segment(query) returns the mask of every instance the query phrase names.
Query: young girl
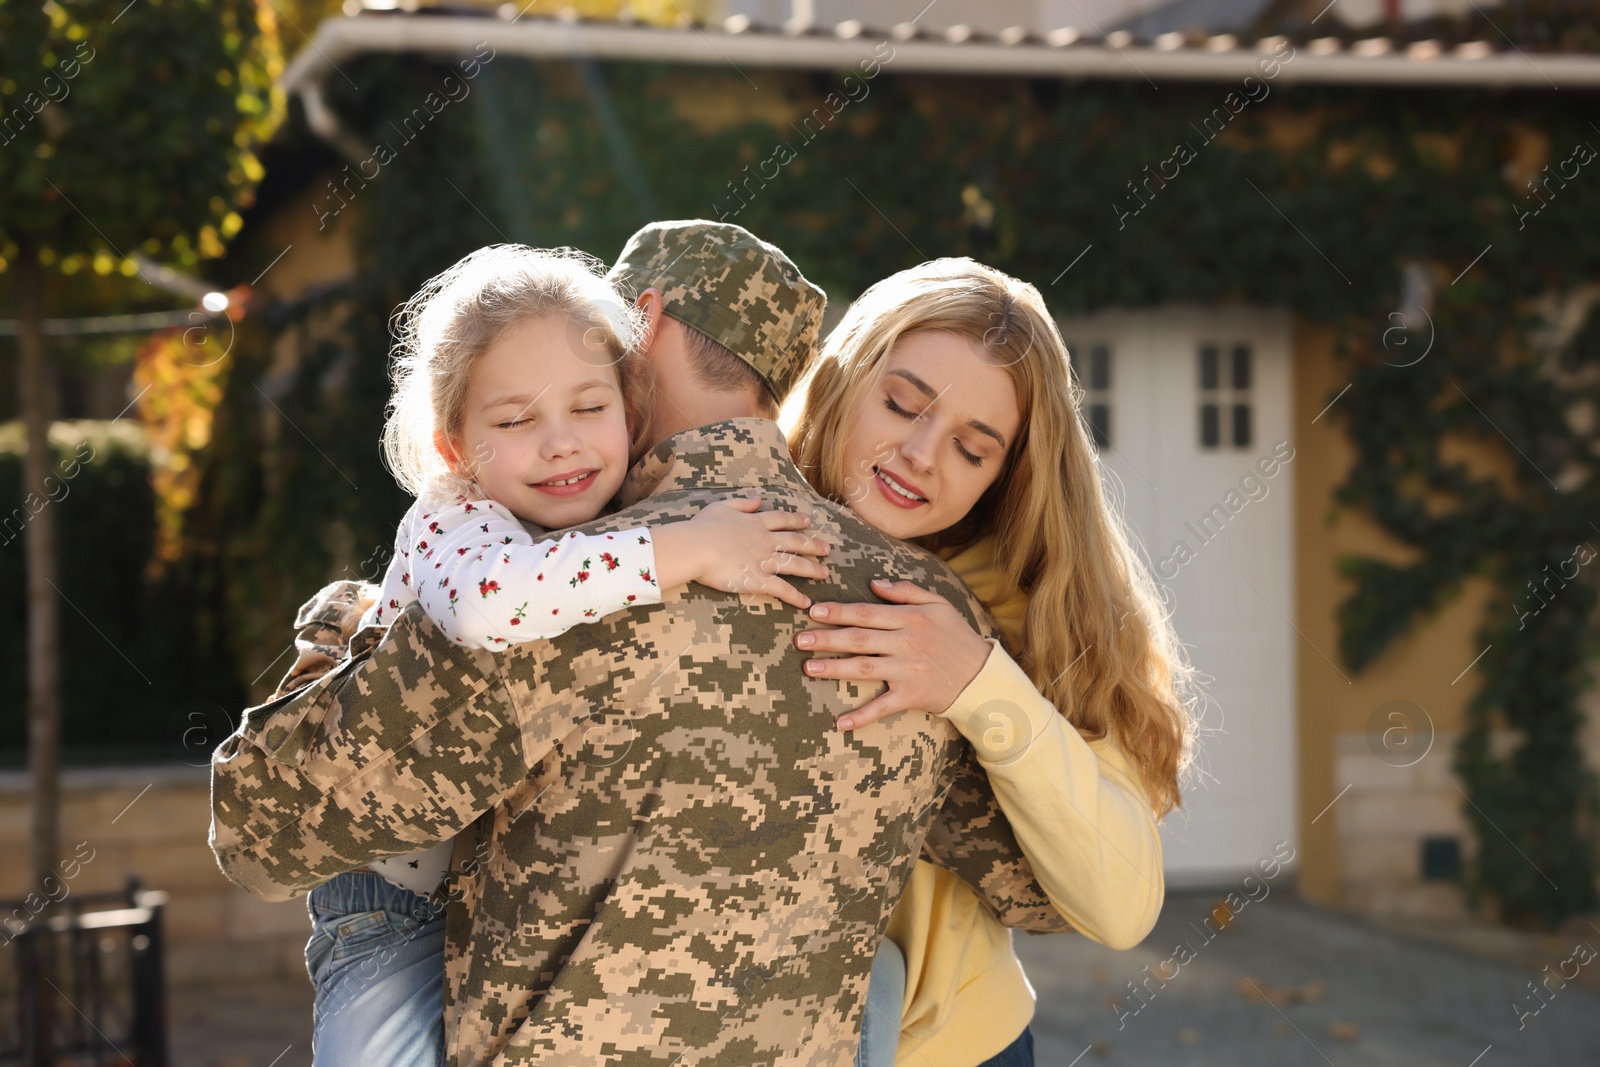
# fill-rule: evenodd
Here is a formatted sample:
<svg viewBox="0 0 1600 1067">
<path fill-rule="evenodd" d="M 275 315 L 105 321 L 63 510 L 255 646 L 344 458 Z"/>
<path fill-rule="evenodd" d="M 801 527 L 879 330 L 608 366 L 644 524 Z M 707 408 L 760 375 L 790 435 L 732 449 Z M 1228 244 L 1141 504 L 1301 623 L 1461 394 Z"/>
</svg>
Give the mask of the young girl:
<svg viewBox="0 0 1600 1067">
<path fill-rule="evenodd" d="M 689 522 L 603 534 L 538 539 L 527 524 L 554 530 L 600 516 L 649 437 L 648 365 L 639 352 L 641 321 L 581 253 L 501 245 L 475 251 L 425 285 L 401 312 L 400 347 L 383 444 L 396 479 L 418 498 L 401 521 L 381 590 L 356 627 L 385 626 L 415 600 L 444 635 L 465 646 L 491 648 L 551 636 L 626 607 L 659 603 L 661 590 L 694 580 L 721 590 L 771 595 L 803 609 L 811 602 L 777 574 L 826 577 L 825 544 L 798 532 L 810 519 L 788 512 L 758 512 L 758 499 L 714 503 Z M 319 1067 L 359 1063 L 442 1064 L 443 907 L 428 903 L 446 873 L 452 841 L 412 855 L 392 858 L 332 879 L 308 895 L 314 931 L 305 951 L 315 991 L 314 1056 Z"/>
</svg>

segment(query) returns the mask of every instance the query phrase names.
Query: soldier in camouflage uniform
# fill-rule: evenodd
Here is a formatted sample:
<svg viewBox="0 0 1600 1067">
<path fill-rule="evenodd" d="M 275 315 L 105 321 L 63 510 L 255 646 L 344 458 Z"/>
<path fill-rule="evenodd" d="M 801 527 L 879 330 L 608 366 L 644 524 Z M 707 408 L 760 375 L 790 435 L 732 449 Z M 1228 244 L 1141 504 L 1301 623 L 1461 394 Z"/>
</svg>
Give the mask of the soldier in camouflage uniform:
<svg viewBox="0 0 1600 1067">
<path fill-rule="evenodd" d="M 807 678 L 792 639 L 810 620 L 777 600 L 690 585 L 663 591 L 662 602 L 497 653 L 452 645 L 414 603 L 387 629 L 357 634 L 352 657 L 298 690 L 255 708 L 214 755 L 212 847 L 227 877 L 266 899 L 286 900 L 341 872 L 460 835 L 447 884 L 446 1039 L 452 1064 L 653 1065 L 845 1064 L 853 1060 L 874 952 L 919 852 L 960 874 L 1009 925 L 1040 931 L 1068 928 L 1035 881 L 966 741 L 941 718 L 903 715 L 854 733 L 834 729 L 834 719 L 872 694 L 850 683 Z M 841 504 L 818 498 L 794 465 L 777 424 L 748 416 L 749 401 L 728 393 L 726 419 L 671 435 L 633 468 L 619 497 L 625 510 L 578 527 L 594 533 L 687 520 L 712 501 L 759 491 L 767 505 L 811 514 L 811 534 L 829 540 L 831 581 L 801 586 L 816 599 L 870 601 L 871 578 L 905 579 L 946 597 L 987 637 L 996 631 L 985 609 L 936 557 L 877 532 Z M 615 271 L 637 289 L 661 289 L 666 312 L 731 348 L 781 397 L 807 365 L 824 299 L 776 249 L 732 225 L 697 222 L 650 225 L 632 239 Z M 360 587 L 339 582 L 297 619 L 325 640 L 359 603 Z"/>
</svg>

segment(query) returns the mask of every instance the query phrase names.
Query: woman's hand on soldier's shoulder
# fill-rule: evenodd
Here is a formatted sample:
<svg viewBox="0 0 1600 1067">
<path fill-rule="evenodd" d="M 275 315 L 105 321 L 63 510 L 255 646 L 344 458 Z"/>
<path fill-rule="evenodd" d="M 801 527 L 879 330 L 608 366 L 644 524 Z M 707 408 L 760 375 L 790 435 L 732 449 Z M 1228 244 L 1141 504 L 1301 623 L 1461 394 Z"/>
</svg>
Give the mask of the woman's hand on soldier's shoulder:
<svg viewBox="0 0 1600 1067">
<path fill-rule="evenodd" d="M 836 720 L 841 729 L 857 729 L 899 711 L 913 710 L 942 715 L 981 671 L 992 647 L 945 598 L 907 581 L 874 580 L 874 589 L 888 604 L 820 602 L 811 606 L 810 617 L 837 628 L 805 630 L 795 636 L 796 646 L 806 651 L 846 653 L 846 658 L 808 659 L 805 670 L 809 676 L 857 681 L 875 679 L 888 683 L 888 691 Z"/>
</svg>

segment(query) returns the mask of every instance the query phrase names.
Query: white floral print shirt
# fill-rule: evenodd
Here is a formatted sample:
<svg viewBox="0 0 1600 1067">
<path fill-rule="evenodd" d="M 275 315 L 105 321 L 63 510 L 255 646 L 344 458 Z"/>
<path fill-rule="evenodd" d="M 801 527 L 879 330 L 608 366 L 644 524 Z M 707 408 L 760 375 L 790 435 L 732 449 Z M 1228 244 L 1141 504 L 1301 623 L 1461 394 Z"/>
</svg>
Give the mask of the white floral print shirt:
<svg viewBox="0 0 1600 1067">
<path fill-rule="evenodd" d="M 441 632 L 460 645 L 490 649 L 553 636 L 626 608 L 660 602 L 651 534 L 645 526 L 606 534 L 565 534 L 537 541 L 508 509 L 491 500 L 429 493 L 418 499 L 401 521 L 379 599 L 361 623 L 389 624 L 409 602 L 417 599 Z"/>
</svg>

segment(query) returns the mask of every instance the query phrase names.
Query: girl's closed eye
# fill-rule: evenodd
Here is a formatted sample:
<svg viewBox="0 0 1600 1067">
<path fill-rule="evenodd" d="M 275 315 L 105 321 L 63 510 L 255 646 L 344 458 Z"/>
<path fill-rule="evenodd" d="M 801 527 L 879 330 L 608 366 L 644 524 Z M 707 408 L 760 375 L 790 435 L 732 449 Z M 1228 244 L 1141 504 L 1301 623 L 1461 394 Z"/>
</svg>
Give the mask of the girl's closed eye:
<svg viewBox="0 0 1600 1067">
<path fill-rule="evenodd" d="M 496 424 L 497 428 L 508 429 L 513 429 L 531 421 L 531 419 L 525 417 L 518 419 L 504 422 Z"/>
<path fill-rule="evenodd" d="M 583 414 L 596 414 L 605 411 L 609 405 L 601 404 L 600 405 L 578 409 L 574 413 Z"/>
</svg>

